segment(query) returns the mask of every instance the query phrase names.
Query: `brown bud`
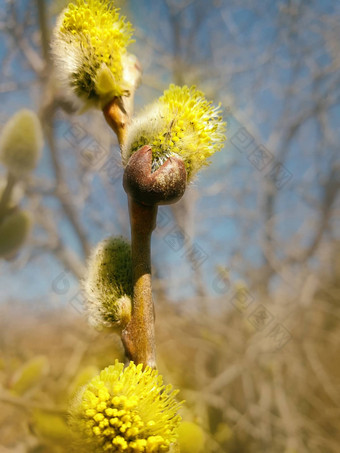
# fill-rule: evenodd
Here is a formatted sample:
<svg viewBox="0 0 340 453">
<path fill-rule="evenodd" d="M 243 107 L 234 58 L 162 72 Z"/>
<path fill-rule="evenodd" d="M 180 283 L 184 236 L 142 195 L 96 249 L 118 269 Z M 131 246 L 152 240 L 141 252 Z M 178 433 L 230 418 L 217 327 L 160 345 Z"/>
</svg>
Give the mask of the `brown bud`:
<svg viewBox="0 0 340 453">
<path fill-rule="evenodd" d="M 183 195 L 185 191 L 187 179 L 186 171 L 184 163 L 181 158 L 175 155 L 168 158 L 156 171 L 152 172 L 152 150 L 150 146 L 146 145 L 131 155 L 124 173 L 123 185 L 126 192 L 136 201 L 145 205 L 160 205 L 171 204 L 179 200 Z"/>
</svg>

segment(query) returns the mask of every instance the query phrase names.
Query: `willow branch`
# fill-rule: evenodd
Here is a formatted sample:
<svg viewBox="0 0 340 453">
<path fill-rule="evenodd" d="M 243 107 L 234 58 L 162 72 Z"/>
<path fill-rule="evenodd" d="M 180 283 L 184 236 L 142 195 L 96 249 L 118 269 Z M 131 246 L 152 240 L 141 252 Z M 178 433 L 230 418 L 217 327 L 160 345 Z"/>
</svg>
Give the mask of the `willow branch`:
<svg viewBox="0 0 340 453">
<path fill-rule="evenodd" d="M 156 224 L 157 206 L 144 206 L 138 203 L 129 196 L 129 209 L 131 228 L 132 272 L 133 280 L 133 298 L 131 320 L 125 329 L 122 333 L 122 340 L 128 358 L 137 364 L 141 363 L 149 366 L 153 368 L 156 366 L 155 351 L 154 316 L 154 308 L 152 296 L 151 273 L 151 258 L 150 249 L 152 232 Z"/>
<path fill-rule="evenodd" d="M 129 197 L 129 207 L 132 243 L 133 293 L 132 315 L 131 320 L 123 332 L 122 338 L 127 357 L 135 362 L 155 367 L 154 324 L 154 311 L 151 284 L 151 270 L 150 247 L 151 235 L 156 223 L 157 211 L 158 204 L 167 204 L 175 202 L 183 195 L 186 185 L 186 172 L 184 164 L 180 158 L 173 156 L 168 159 L 157 170 L 152 171 L 152 148 L 146 145 L 137 151 L 131 156 L 125 169 L 123 185 Z"/>
</svg>

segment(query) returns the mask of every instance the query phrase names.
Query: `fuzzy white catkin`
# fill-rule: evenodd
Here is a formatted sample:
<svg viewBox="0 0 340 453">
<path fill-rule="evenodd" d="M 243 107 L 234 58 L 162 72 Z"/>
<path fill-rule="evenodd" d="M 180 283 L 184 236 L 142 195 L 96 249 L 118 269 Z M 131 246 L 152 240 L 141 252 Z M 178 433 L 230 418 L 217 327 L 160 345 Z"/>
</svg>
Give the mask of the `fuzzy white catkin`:
<svg viewBox="0 0 340 453">
<path fill-rule="evenodd" d="M 0 140 L 0 162 L 14 175 L 19 177 L 32 171 L 36 166 L 41 156 L 43 144 L 43 135 L 41 125 L 37 116 L 33 111 L 26 109 L 22 109 L 9 119 L 1 131 Z"/>
<path fill-rule="evenodd" d="M 87 265 L 87 274 L 83 284 L 86 300 L 86 307 L 90 324 L 98 328 L 123 328 L 129 320 L 131 315 L 132 277 L 131 251 L 129 243 L 122 238 L 117 237 L 115 238 L 109 238 L 100 242 L 95 248 L 90 256 Z"/>
<path fill-rule="evenodd" d="M 82 64 L 83 56 L 83 52 L 79 46 L 66 42 L 58 37 L 58 32 L 61 27 L 64 17 L 65 9 L 59 16 L 54 30 L 51 45 L 52 54 L 54 58 L 54 68 L 56 75 L 56 82 L 66 98 L 74 105 L 75 109 L 79 110 L 83 107 L 83 103 L 81 101 L 75 94 L 70 81 L 70 75 L 78 72 L 79 68 Z"/>
</svg>

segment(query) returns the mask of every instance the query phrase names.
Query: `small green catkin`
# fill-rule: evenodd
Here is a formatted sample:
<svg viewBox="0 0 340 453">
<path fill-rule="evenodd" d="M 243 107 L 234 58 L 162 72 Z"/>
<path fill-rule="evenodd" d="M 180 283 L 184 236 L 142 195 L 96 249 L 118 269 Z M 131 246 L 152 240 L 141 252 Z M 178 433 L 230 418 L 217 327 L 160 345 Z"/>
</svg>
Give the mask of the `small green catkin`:
<svg viewBox="0 0 340 453">
<path fill-rule="evenodd" d="M 73 441 L 73 435 L 67 423 L 67 417 L 63 414 L 55 413 L 38 409 L 34 409 L 32 413 L 32 430 L 37 437 L 46 445 L 50 447 L 54 447 L 52 451 L 57 447 L 67 447 L 67 450 L 63 449 L 63 451 L 69 451 L 68 447 Z"/>
<path fill-rule="evenodd" d="M 179 434 L 179 441 L 180 449 L 181 453 L 199 453 L 203 452 L 204 448 L 204 433 L 200 426 L 195 423 L 187 421 L 183 421 L 180 425 L 178 430 Z"/>
<path fill-rule="evenodd" d="M 101 241 L 93 251 L 88 261 L 87 274 L 83 284 L 85 295 L 87 300 L 86 305 L 90 324 L 97 328 L 123 328 L 129 322 L 131 315 L 132 281 L 132 273 L 131 250 L 130 244 L 126 240 L 121 237 L 114 237 Z"/>
<path fill-rule="evenodd" d="M 26 109 L 22 109 L 9 119 L 3 128 L 0 137 L 0 162 L 15 176 L 20 177 L 34 170 L 41 156 L 43 144 L 43 135 L 40 121 L 37 116 L 33 111 Z"/>
<path fill-rule="evenodd" d="M 42 379 L 47 375 L 49 368 L 49 363 L 48 358 L 42 355 L 39 355 L 32 358 L 22 365 L 13 378 L 11 385 L 11 393 L 21 396 L 39 384 L 40 384 Z"/>
<path fill-rule="evenodd" d="M 12 256 L 22 247 L 26 240 L 30 232 L 32 224 L 32 218 L 29 212 L 20 210 L 6 216 L 1 222 L 0 225 L 0 258 L 7 258 Z"/>
</svg>

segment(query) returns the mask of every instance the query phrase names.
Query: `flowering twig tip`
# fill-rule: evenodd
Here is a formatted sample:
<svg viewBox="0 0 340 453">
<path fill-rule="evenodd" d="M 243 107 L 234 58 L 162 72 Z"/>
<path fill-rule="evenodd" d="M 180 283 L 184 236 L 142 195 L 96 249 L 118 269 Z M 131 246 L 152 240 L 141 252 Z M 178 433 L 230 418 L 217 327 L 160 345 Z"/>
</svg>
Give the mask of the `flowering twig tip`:
<svg viewBox="0 0 340 453">
<path fill-rule="evenodd" d="M 60 81 L 69 92 L 79 98 L 87 105 L 101 108 L 114 97 L 121 96 L 135 90 L 140 76 L 135 57 L 128 54 L 126 48 L 132 41 L 132 26 L 125 18 L 119 16 L 119 10 L 110 3 L 104 0 L 78 0 L 76 4 L 70 3 L 60 16 L 55 30 L 52 42 L 52 49 Z"/>
<path fill-rule="evenodd" d="M 225 124 L 220 115 L 221 111 L 220 107 L 215 107 L 205 99 L 203 93 L 192 87 L 170 85 L 169 89 L 165 91 L 162 97 L 150 106 L 139 116 L 132 121 L 123 150 L 123 161 L 126 166 L 131 156 L 146 144 L 152 147 L 153 166 L 157 167 L 170 157 L 178 156 L 183 160 L 189 182 L 200 168 L 208 163 L 208 158 L 223 147 L 224 140 Z"/>
</svg>

